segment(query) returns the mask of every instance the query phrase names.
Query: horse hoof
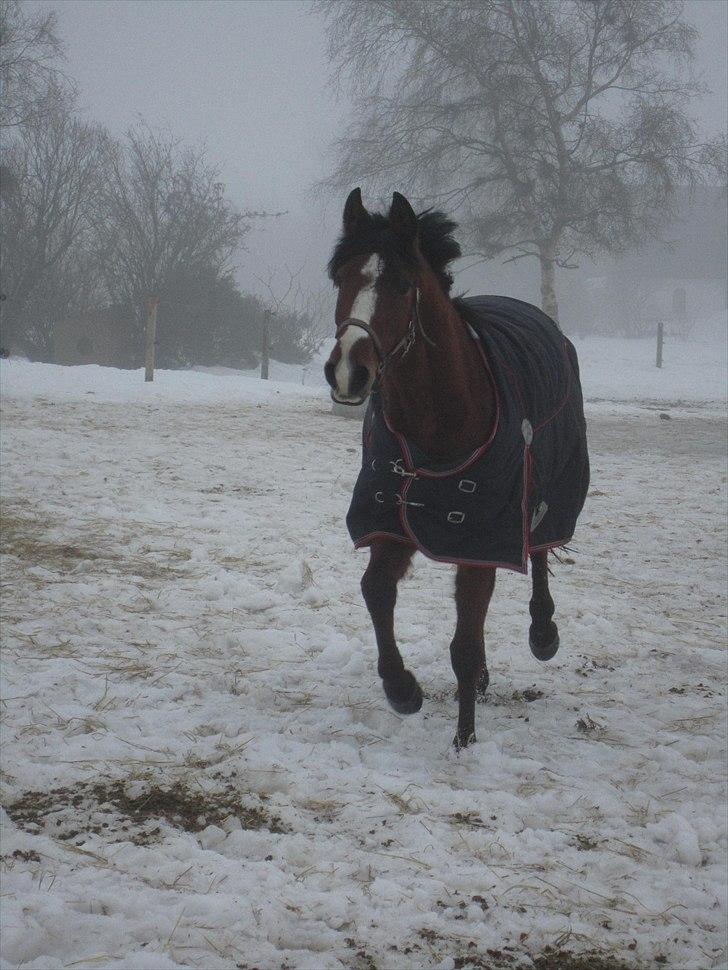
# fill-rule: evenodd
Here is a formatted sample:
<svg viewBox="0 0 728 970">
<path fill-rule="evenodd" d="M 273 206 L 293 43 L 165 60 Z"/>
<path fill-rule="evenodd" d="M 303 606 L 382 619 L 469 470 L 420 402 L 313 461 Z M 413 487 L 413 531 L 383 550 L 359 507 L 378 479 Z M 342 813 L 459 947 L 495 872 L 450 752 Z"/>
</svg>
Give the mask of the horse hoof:
<svg viewBox="0 0 728 970">
<path fill-rule="evenodd" d="M 548 661 L 556 654 L 559 648 L 560 642 L 557 626 L 552 620 L 544 627 L 537 627 L 532 623 L 529 633 L 529 645 L 532 653 L 539 661 Z"/>
<path fill-rule="evenodd" d="M 412 673 L 406 670 L 396 679 L 383 680 L 384 691 L 390 705 L 397 713 L 405 715 L 416 713 L 421 709 L 423 700 L 422 690 Z"/>
<path fill-rule="evenodd" d="M 468 735 L 462 737 L 457 733 L 453 741 L 453 746 L 456 752 L 458 752 L 462 749 L 466 748 L 471 744 L 476 743 L 477 740 L 474 732 L 472 732 Z"/>
</svg>

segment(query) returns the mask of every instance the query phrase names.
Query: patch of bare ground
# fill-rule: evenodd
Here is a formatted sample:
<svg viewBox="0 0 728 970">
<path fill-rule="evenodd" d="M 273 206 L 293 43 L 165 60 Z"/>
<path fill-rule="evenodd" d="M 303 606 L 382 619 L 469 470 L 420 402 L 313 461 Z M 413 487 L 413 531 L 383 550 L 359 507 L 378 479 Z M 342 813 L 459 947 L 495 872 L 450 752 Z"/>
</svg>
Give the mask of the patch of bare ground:
<svg viewBox="0 0 728 970">
<path fill-rule="evenodd" d="M 556 947 L 546 947 L 541 954 L 529 956 L 524 963 L 523 953 L 517 954 L 511 948 L 507 947 L 502 950 L 490 949 L 483 955 L 477 953 L 454 958 L 455 970 L 647 970 L 645 963 L 631 962 L 595 951 L 576 953 Z M 658 956 L 654 965 L 659 967 L 660 961 Z"/>
<path fill-rule="evenodd" d="M 533 964 L 536 970 L 639 970 L 645 968 L 645 964 L 633 962 L 627 963 L 621 959 L 595 952 L 575 953 L 547 947 L 543 954 L 533 957 Z M 655 957 L 656 965 L 660 965 L 660 959 Z"/>
<path fill-rule="evenodd" d="M 488 949 L 483 952 L 478 951 L 475 943 L 471 941 L 472 952 L 454 958 L 454 967 L 458 970 L 648 970 L 647 965 L 639 962 L 631 962 L 596 951 L 577 953 L 556 947 L 547 946 L 541 954 L 525 956 L 523 952 L 514 946 Z M 346 963 L 355 970 L 386 970 L 387 962 L 378 962 L 356 939 L 346 939 L 346 944 L 352 952 Z M 421 965 L 418 955 L 424 948 L 416 942 L 411 945 L 400 947 L 393 945 L 389 948 L 413 959 L 413 966 Z M 432 931 L 419 934 L 426 943 L 443 942 L 443 937 Z M 658 955 L 650 966 L 656 968 L 662 965 L 663 959 Z"/>
<path fill-rule="evenodd" d="M 160 564 L 140 556 L 126 556 L 104 547 L 107 540 L 103 530 L 104 524 L 100 522 L 98 534 L 93 532 L 93 522 L 89 522 L 82 541 L 70 538 L 67 542 L 54 541 L 49 535 L 51 523 L 35 516 L 13 514 L 12 510 L 4 510 L 0 520 L 0 553 L 17 559 L 21 564 L 36 567 L 42 567 L 65 575 L 78 569 L 92 569 L 97 572 L 108 572 L 120 575 L 130 575 L 151 579 L 184 575 L 181 571 L 165 564 Z M 88 542 L 89 538 L 95 541 L 93 547 Z"/>
<path fill-rule="evenodd" d="M 238 820 L 243 829 L 254 830 L 265 829 L 278 835 L 287 831 L 280 818 L 270 812 L 253 798 L 245 798 L 230 785 L 225 791 L 214 793 L 189 789 L 179 782 L 165 787 L 135 782 L 131 790 L 127 781 L 118 781 L 79 784 L 76 788 L 58 788 L 47 792 L 31 791 L 24 793 L 6 806 L 7 815 L 21 828 L 32 833 L 44 832 L 56 839 L 82 841 L 89 834 L 99 835 L 111 842 L 128 841 L 141 845 L 156 841 L 162 836 L 161 823 L 195 834 L 210 825 L 221 825 L 231 818 Z"/>
<path fill-rule="evenodd" d="M 648 965 L 635 959 L 630 960 L 593 949 L 576 952 L 564 949 L 562 945 L 546 946 L 541 953 L 531 954 L 524 951 L 524 942 L 522 938 L 517 944 L 481 950 L 475 940 L 464 945 L 460 939 L 455 945 L 460 954 L 452 958 L 455 970 L 646 970 L 662 966 L 666 959 L 658 953 Z M 412 961 L 412 966 L 433 965 L 434 953 L 439 954 L 439 960 L 453 941 L 432 929 L 424 928 L 417 932 L 417 937 L 406 944 L 390 944 L 390 951 L 403 955 Z M 381 961 L 371 955 L 359 938 L 348 938 L 344 941 L 352 954 L 347 955 L 346 965 L 355 970 L 385 970 L 389 964 L 386 959 Z"/>
</svg>

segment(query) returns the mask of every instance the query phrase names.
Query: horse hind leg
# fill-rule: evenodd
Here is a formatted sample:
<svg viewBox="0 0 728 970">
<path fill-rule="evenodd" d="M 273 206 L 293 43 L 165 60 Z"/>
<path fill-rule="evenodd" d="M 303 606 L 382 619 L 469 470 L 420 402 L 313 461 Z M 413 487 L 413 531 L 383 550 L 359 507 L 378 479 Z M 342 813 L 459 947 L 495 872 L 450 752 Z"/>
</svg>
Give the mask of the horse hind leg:
<svg viewBox="0 0 728 970">
<path fill-rule="evenodd" d="M 548 576 L 547 549 L 531 554 L 532 576 L 532 596 L 529 606 L 532 621 L 529 632 L 529 644 L 531 651 L 536 658 L 542 661 L 551 660 L 559 648 L 559 635 L 557 625 L 552 619 L 554 612 L 554 603 L 549 591 Z"/>
<path fill-rule="evenodd" d="M 488 681 L 488 675 L 485 655 L 484 634 L 485 619 L 495 583 L 495 569 L 459 566 L 456 575 L 456 592 L 457 622 L 455 634 L 450 649 L 452 664 L 458 683 L 458 724 L 454 745 L 458 750 L 475 741 L 475 712 L 476 694 L 484 694 Z"/>
<path fill-rule="evenodd" d="M 362 593 L 373 623 L 379 653 L 378 670 L 388 702 L 398 714 L 411 714 L 420 710 L 423 698 L 421 688 L 412 673 L 405 668 L 394 636 L 394 611 L 396 602 L 398 581 L 404 576 L 414 552 L 413 547 L 389 540 L 376 540 L 371 544 L 370 561 L 361 581 Z"/>
</svg>

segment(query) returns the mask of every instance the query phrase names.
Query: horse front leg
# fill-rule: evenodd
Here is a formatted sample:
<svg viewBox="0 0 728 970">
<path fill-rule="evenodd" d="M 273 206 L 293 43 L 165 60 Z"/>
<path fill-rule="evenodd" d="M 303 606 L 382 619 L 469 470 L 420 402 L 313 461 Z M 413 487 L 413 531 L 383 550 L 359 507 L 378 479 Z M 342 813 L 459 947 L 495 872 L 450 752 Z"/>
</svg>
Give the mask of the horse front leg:
<svg viewBox="0 0 728 970">
<path fill-rule="evenodd" d="M 532 597 L 528 606 L 532 620 L 529 632 L 529 644 L 531 651 L 536 658 L 542 661 L 550 660 L 559 649 L 559 637 L 557 625 L 552 619 L 554 612 L 554 603 L 549 591 L 548 556 L 547 549 L 531 554 L 532 578 Z"/>
<path fill-rule="evenodd" d="M 381 539 L 372 542 L 369 563 L 361 581 L 361 589 L 374 626 L 379 655 L 378 669 L 388 701 L 395 711 L 401 714 L 410 714 L 421 710 L 423 696 L 421 689 L 412 673 L 405 669 L 394 635 L 394 612 L 397 594 L 397 584 L 404 575 L 414 553 L 414 547 L 390 540 Z"/>
<path fill-rule="evenodd" d="M 488 683 L 488 675 L 485 655 L 484 628 L 486 615 L 495 584 L 495 569 L 459 566 L 457 570 L 455 595 L 457 612 L 457 622 L 455 634 L 450 649 L 452 665 L 458 682 L 458 699 L 459 705 L 457 733 L 453 741 L 457 750 L 475 741 L 475 712 L 476 692 L 484 693 Z"/>
</svg>

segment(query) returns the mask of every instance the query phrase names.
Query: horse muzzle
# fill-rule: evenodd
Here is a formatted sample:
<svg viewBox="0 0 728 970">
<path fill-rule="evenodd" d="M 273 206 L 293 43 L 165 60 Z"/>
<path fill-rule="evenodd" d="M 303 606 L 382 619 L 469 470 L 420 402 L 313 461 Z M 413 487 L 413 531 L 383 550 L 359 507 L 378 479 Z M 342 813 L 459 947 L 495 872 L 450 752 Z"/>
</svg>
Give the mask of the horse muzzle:
<svg viewBox="0 0 728 970">
<path fill-rule="evenodd" d="M 362 404 L 368 396 L 376 378 L 377 361 L 373 352 L 373 346 L 366 333 L 357 327 L 342 327 L 335 346 L 324 368 L 324 376 L 331 389 L 332 400 L 341 404 L 355 406 Z"/>
</svg>

